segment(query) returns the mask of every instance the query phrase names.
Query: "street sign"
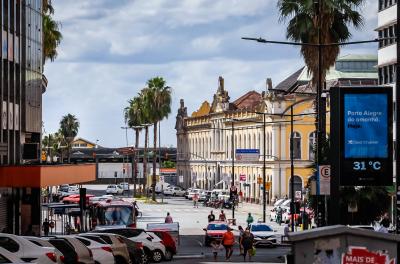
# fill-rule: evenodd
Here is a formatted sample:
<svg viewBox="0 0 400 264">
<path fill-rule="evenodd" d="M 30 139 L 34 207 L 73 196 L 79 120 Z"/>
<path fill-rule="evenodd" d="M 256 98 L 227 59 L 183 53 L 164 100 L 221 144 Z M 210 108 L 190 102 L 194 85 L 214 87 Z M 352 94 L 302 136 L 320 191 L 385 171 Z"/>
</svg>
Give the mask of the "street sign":
<svg viewBox="0 0 400 264">
<path fill-rule="evenodd" d="M 271 186 L 271 182 L 266 182 L 265 185 L 266 190 L 270 190 Z"/>
<path fill-rule="evenodd" d="M 247 175 L 243 174 L 238 175 L 240 176 L 240 181 L 246 181 L 246 176 Z"/>
<path fill-rule="evenodd" d="M 241 161 L 258 161 L 260 156 L 260 150 L 258 149 L 236 149 L 235 154 L 235 156 L 236 160 Z"/>
<path fill-rule="evenodd" d="M 331 170 L 331 166 L 329 165 L 320 165 L 318 170 L 319 176 L 319 194 L 322 195 L 330 195 L 330 188 Z"/>
<path fill-rule="evenodd" d="M 262 177 L 258 177 L 257 180 L 257 184 L 262 184 Z"/>
</svg>

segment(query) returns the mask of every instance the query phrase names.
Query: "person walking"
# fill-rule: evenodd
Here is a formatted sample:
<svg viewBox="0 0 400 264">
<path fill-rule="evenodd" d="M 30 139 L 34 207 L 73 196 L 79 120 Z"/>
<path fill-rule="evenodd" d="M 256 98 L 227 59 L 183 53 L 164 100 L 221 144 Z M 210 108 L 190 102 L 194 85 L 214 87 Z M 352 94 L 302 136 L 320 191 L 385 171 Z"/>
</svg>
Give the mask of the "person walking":
<svg viewBox="0 0 400 264">
<path fill-rule="evenodd" d="M 43 223 L 42 227 L 44 234 L 44 236 L 48 236 L 49 234 L 50 224 L 47 218 L 46 217 Z"/>
<path fill-rule="evenodd" d="M 254 220 L 251 214 L 252 213 L 248 213 L 248 216 L 246 222 L 247 222 L 247 226 L 250 227 L 250 226 L 253 222 Z"/>
<path fill-rule="evenodd" d="M 239 244 L 240 254 L 239 254 L 240 256 L 243 255 L 243 248 L 241 244 L 242 235 L 243 235 L 245 231 L 244 230 L 242 226 L 238 226 L 239 234 Z"/>
<path fill-rule="evenodd" d="M 167 212 L 167 216 L 165 218 L 165 223 L 173 223 L 173 221 L 172 217 L 171 217 L 169 212 Z"/>
<path fill-rule="evenodd" d="M 194 194 L 192 199 L 193 199 L 194 208 L 198 208 L 198 205 L 199 195 L 200 194 L 196 193 Z"/>
<path fill-rule="evenodd" d="M 245 262 L 246 260 L 247 253 L 249 253 L 248 256 L 249 261 L 251 261 L 251 258 L 252 254 L 248 251 L 253 250 L 254 236 L 250 231 L 250 229 L 251 228 L 247 227 L 241 238 L 240 244 L 243 249 L 243 257 Z"/>
<path fill-rule="evenodd" d="M 282 217 L 283 211 L 282 213 L 282 209 L 280 206 L 277 208 L 277 212 L 276 221 L 280 226 L 282 221 Z"/>
<path fill-rule="evenodd" d="M 221 212 L 219 216 L 219 221 L 226 221 L 226 216 L 223 210 L 221 210 Z"/>
<path fill-rule="evenodd" d="M 222 239 L 222 245 L 224 246 L 226 253 L 226 260 L 229 261 L 233 253 L 233 246 L 235 242 L 234 234 L 233 233 L 231 228 L 229 226 L 227 229 L 227 232 L 224 233 Z"/>
<path fill-rule="evenodd" d="M 214 216 L 212 209 L 210 213 L 208 216 L 208 220 L 209 224 L 210 222 L 215 221 L 215 214 Z"/>
</svg>

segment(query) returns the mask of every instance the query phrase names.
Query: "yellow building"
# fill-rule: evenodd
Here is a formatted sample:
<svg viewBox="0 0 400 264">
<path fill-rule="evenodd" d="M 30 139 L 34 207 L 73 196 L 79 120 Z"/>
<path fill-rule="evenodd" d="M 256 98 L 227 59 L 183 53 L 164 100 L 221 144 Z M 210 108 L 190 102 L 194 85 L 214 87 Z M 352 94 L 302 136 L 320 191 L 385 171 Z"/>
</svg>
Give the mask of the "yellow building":
<svg viewBox="0 0 400 264">
<path fill-rule="evenodd" d="M 94 143 L 82 138 L 77 138 L 73 140 L 71 144 L 72 146 L 72 148 L 96 148 L 100 146 L 96 143 Z"/>
<path fill-rule="evenodd" d="M 309 76 L 305 66 L 283 81 L 273 89 L 270 81 L 266 90 L 260 93 L 253 91 L 248 92 L 234 101 L 230 101 L 228 93 L 224 86 L 224 79 L 219 76 L 219 85 L 211 103 L 204 101 L 197 110 L 189 117 L 182 98 L 176 119 L 177 141 L 177 176 L 183 176 L 185 187 L 195 187 L 207 189 L 227 189 L 232 183 L 232 158 L 234 158 L 234 183 L 242 192 L 246 200 L 253 202 L 259 202 L 262 198 L 263 156 L 266 160 L 266 176 L 268 201 L 274 197 L 290 196 L 290 177 L 291 173 L 290 160 L 290 106 L 293 105 L 294 123 L 293 127 L 294 159 L 294 188 L 296 196 L 300 194 L 312 173 L 312 167 L 314 159 L 314 148 L 316 140 L 314 106 L 315 95 L 306 94 L 312 92 L 309 88 Z M 377 84 L 377 71 L 371 66 L 377 57 L 365 56 L 345 56 L 337 61 L 337 66 L 332 67 L 327 76 L 327 82 L 328 88 L 332 86 L 371 85 Z M 249 161 L 238 160 L 231 152 L 237 149 L 258 149 L 260 153 L 259 157 Z M 264 151 L 263 114 L 265 117 L 265 154 Z M 294 90 L 304 92 L 294 94 Z M 326 119 L 329 123 L 329 114 Z"/>
</svg>

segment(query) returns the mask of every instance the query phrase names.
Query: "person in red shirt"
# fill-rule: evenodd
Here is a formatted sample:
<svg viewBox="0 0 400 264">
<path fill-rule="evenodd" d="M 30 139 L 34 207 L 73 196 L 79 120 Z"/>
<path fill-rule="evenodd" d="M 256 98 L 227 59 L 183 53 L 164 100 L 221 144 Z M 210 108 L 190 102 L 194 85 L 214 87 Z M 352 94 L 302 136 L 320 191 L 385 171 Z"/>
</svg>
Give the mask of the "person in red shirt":
<svg viewBox="0 0 400 264">
<path fill-rule="evenodd" d="M 226 221 L 226 216 L 223 210 L 221 210 L 221 212 L 219 216 L 219 221 Z"/>
<path fill-rule="evenodd" d="M 226 233 L 225 232 L 222 238 L 222 244 L 224 247 L 226 251 L 226 260 L 229 261 L 233 253 L 233 246 L 235 242 L 235 240 L 234 235 L 231 228 L 229 226 Z"/>
</svg>

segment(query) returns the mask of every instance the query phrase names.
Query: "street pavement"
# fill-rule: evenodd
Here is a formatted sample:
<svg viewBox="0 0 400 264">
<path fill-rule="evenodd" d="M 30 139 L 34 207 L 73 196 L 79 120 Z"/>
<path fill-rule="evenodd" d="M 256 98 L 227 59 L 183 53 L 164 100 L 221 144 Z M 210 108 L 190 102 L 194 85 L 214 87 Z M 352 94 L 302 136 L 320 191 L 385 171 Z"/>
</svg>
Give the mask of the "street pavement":
<svg viewBox="0 0 400 264">
<path fill-rule="evenodd" d="M 204 233 L 203 229 L 208 225 L 207 217 L 212 209 L 217 218 L 222 209 L 215 209 L 203 206 L 200 202 L 197 208 L 193 208 L 193 202 L 181 197 L 165 197 L 158 195 L 157 198 L 158 204 L 149 204 L 142 201 L 138 201 L 139 211 L 142 213 L 138 220 L 138 228 L 147 228 L 147 224 L 152 223 L 163 223 L 168 211 L 172 217 L 174 222 L 178 222 L 180 227 L 180 243 L 178 247 L 178 255 L 175 256 L 173 263 L 225 263 L 224 250 L 219 253 L 217 262 L 213 259 L 211 248 L 204 246 Z M 256 254 L 252 259 L 252 263 L 285 263 L 284 256 L 291 250 L 288 246 L 278 246 L 274 248 L 257 248 Z M 262 220 L 263 213 L 263 209 L 261 205 L 256 204 L 242 203 L 235 211 L 235 217 L 237 221 L 237 226 L 232 226 L 234 230 L 235 235 L 238 235 L 237 227 L 239 225 L 246 226 L 246 220 L 248 213 L 252 214 L 255 221 Z M 105 194 L 106 185 L 86 185 L 87 193 L 97 195 L 101 195 Z M 273 222 L 269 222 L 269 212 L 272 207 L 267 206 L 267 223 L 271 225 L 279 238 L 283 233 L 283 225 L 280 226 Z M 239 249 L 237 244 L 230 262 L 239 263 L 243 263 L 243 257 L 239 255 Z M 132 200 L 132 193 L 130 192 L 120 196 L 127 200 Z M 223 209 L 228 219 L 232 217 L 232 210 Z"/>
</svg>

